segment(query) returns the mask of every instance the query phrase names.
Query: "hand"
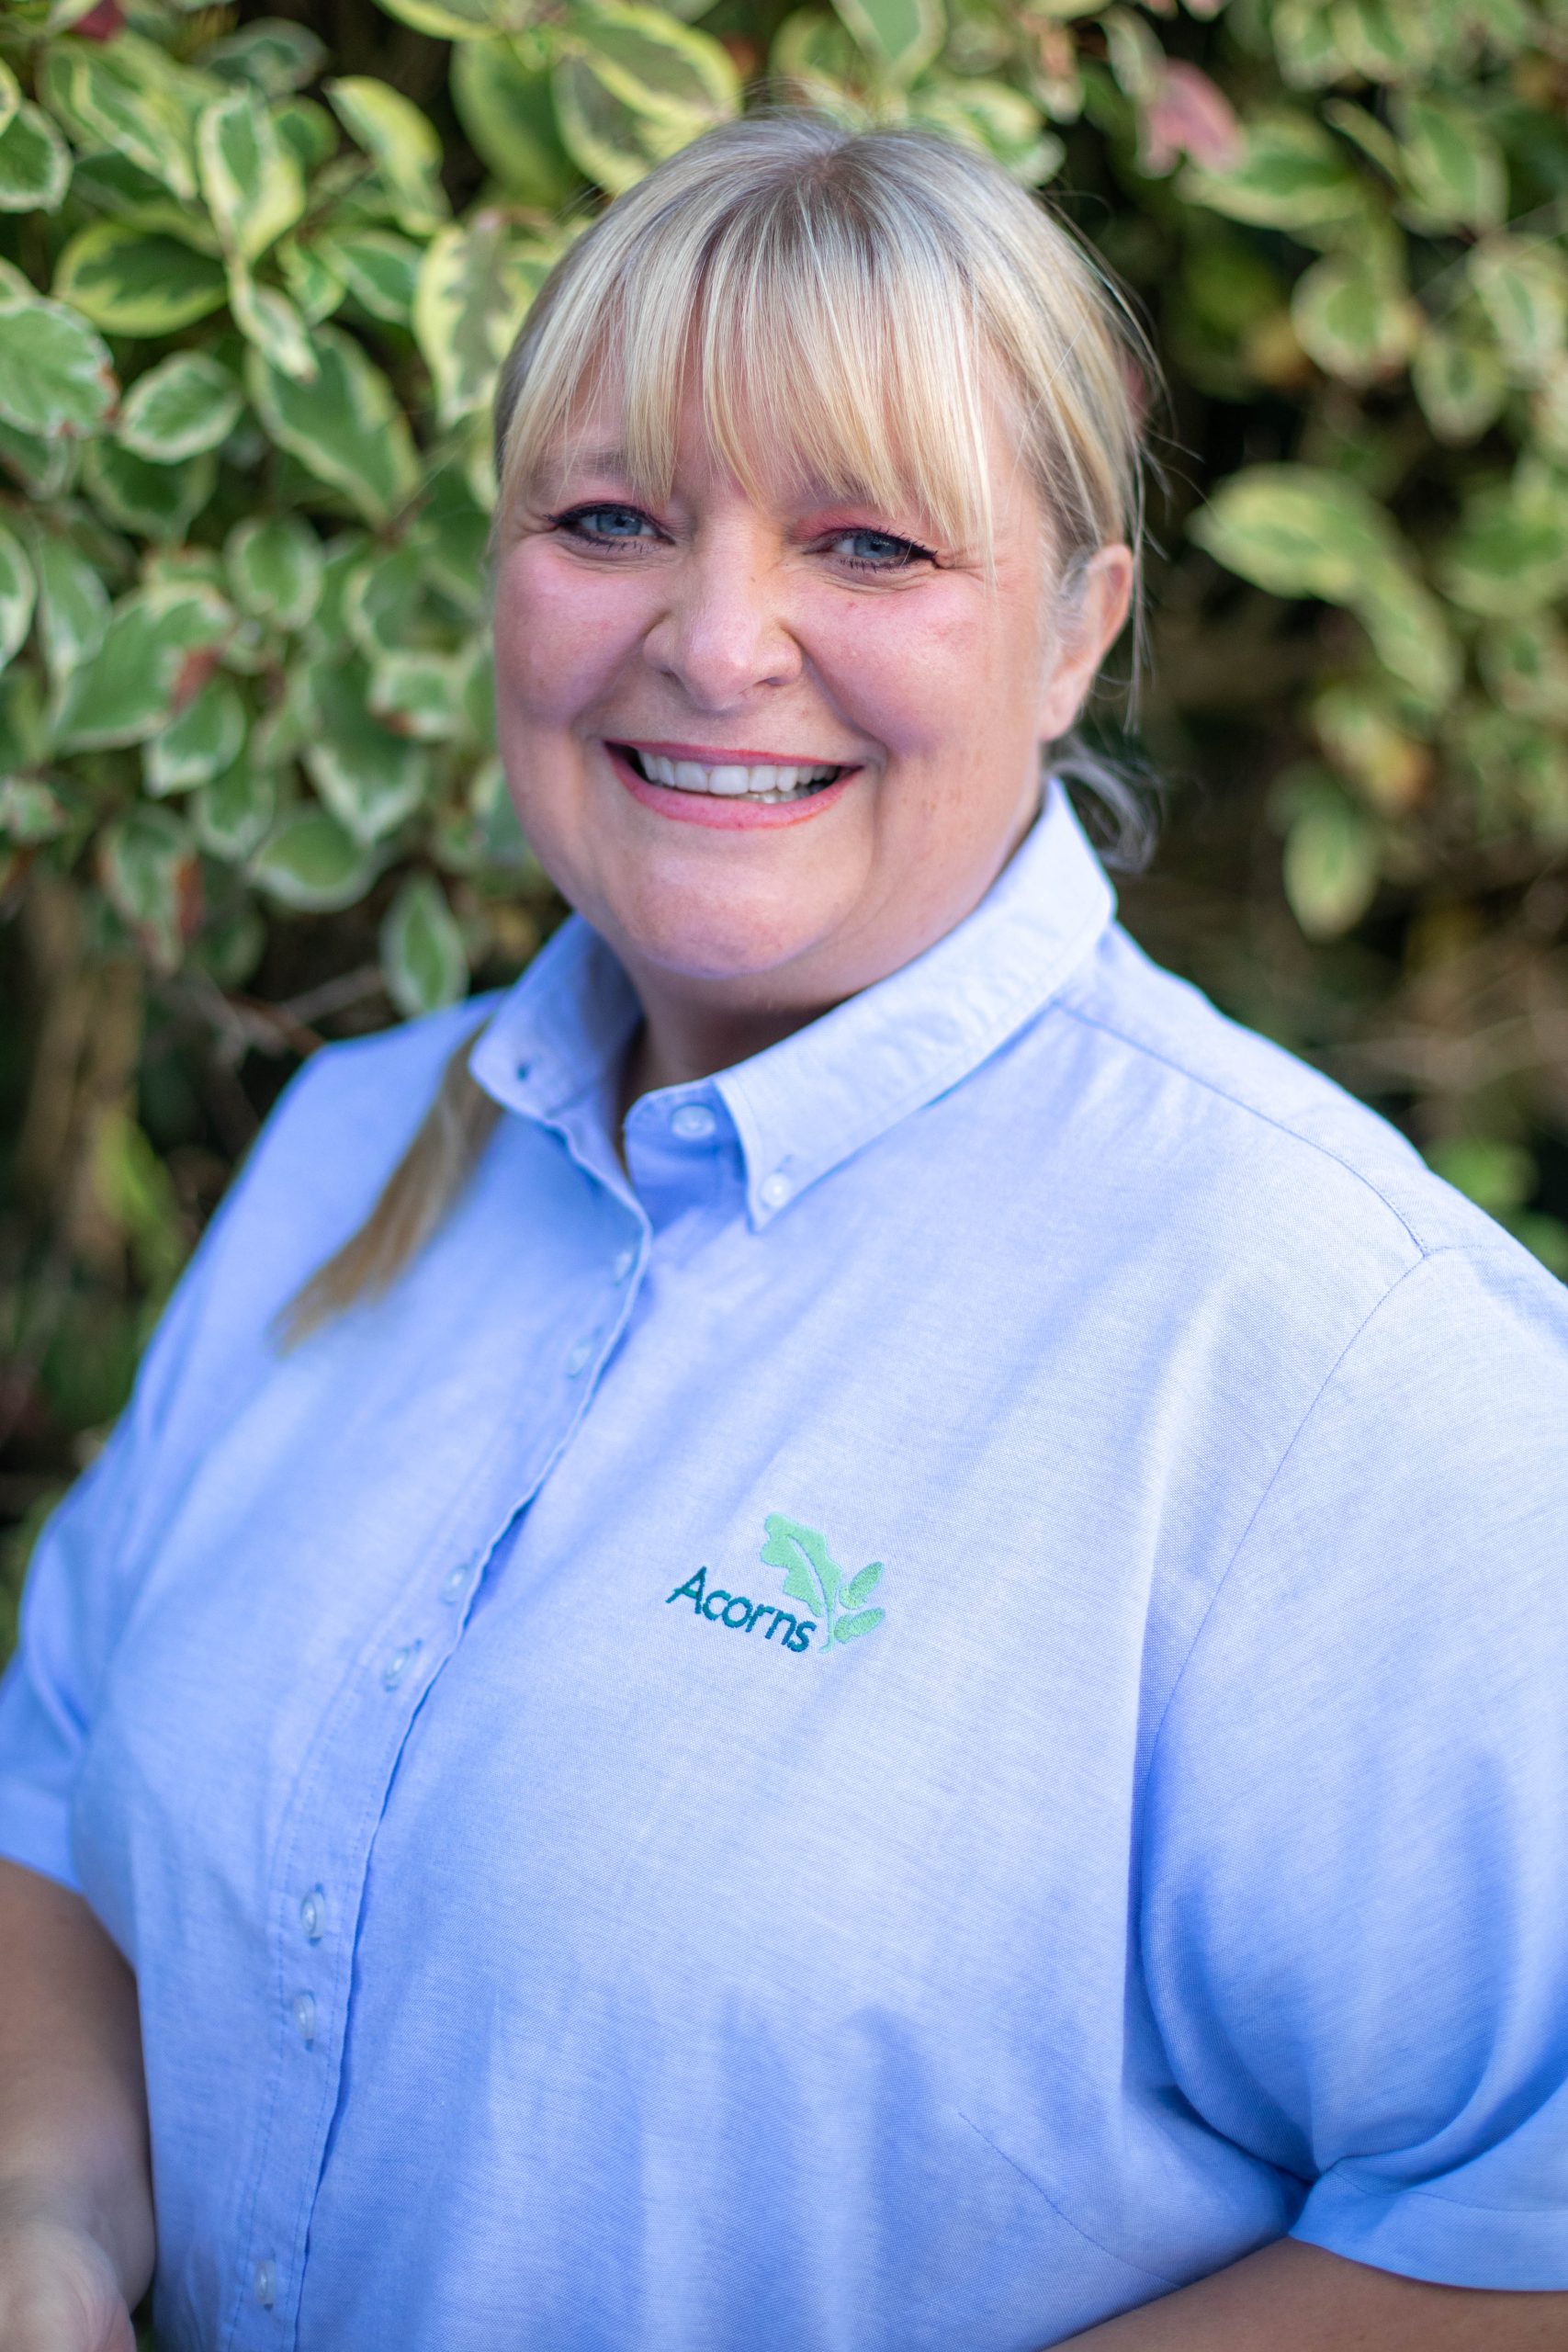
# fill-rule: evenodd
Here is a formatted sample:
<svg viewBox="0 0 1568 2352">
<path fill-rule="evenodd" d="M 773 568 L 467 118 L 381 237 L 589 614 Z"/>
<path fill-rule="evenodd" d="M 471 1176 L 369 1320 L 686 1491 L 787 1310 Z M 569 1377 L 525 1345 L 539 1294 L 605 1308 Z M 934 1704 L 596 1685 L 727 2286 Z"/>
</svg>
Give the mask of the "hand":
<svg viewBox="0 0 1568 2352">
<path fill-rule="evenodd" d="M 46 2215 L 0 2220 L 0 2352 L 136 2352 L 134 2333 L 114 2264 L 105 2248 L 85 2229 Z"/>
</svg>

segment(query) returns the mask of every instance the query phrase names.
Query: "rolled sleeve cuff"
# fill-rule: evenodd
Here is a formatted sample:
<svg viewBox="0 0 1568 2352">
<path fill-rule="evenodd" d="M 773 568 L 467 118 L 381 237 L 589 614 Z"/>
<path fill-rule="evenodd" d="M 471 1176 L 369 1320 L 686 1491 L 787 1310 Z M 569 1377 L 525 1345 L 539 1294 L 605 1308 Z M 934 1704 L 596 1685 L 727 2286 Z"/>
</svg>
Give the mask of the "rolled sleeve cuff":
<svg viewBox="0 0 1568 2352">
<path fill-rule="evenodd" d="M 81 1891 L 71 1851 L 69 1804 L 65 1799 L 7 1775 L 0 1774 L 0 1856 L 56 1881 L 73 1892 Z"/>
<path fill-rule="evenodd" d="M 1461 2203 L 1431 2189 L 1392 2189 L 1363 2186 L 1339 2172 L 1323 2176 L 1313 2188 L 1290 2234 L 1353 2261 L 1437 2284 L 1495 2290 L 1546 2291 L 1568 2290 L 1568 2211 L 1545 2208 L 1508 2211 Z"/>
</svg>

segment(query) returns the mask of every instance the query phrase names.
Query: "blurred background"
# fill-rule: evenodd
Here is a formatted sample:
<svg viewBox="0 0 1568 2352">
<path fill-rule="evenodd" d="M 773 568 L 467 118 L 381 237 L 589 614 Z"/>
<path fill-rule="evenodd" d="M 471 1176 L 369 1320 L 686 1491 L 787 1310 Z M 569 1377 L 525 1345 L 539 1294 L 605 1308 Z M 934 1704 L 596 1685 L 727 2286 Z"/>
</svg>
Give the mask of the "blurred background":
<svg viewBox="0 0 1568 2352">
<path fill-rule="evenodd" d="M 0 1656 L 32 1532 L 118 1410 L 149 1326 L 277 1091 L 316 1046 L 512 979 L 559 914 L 506 807 L 493 750 L 485 621 L 489 401 L 496 368 L 549 263 L 603 200 L 711 123 L 769 94 L 863 119 L 918 119 L 982 146 L 1059 205 L 1131 289 L 1167 373 L 1151 526 L 1152 658 L 1135 728 L 1110 692 L 1094 730 L 1162 795 L 1161 845 L 1122 894 L 1128 923 L 1155 955 L 1388 1113 L 1436 1165 L 1568 1276 L 1568 0 L 846 0 L 794 10 L 770 0 L 299 0 L 218 8 L 150 0 L 11 0 L 0 31 Z"/>
</svg>

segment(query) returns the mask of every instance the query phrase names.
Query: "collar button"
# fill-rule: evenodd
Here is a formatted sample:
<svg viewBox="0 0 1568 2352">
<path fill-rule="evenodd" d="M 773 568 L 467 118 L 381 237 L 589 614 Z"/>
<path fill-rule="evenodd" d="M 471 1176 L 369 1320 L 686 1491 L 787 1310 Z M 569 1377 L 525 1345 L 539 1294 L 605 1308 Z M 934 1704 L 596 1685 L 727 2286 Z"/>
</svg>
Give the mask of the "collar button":
<svg viewBox="0 0 1568 2352">
<path fill-rule="evenodd" d="M 715 1133 L 716 1122 L 713 1112 L 701 1103 L 690 1102 L 680 1105 L 673 1113 L 671 1125 L 674 1135 L 683 1140 L 705 1140 Z"/>
</svg>

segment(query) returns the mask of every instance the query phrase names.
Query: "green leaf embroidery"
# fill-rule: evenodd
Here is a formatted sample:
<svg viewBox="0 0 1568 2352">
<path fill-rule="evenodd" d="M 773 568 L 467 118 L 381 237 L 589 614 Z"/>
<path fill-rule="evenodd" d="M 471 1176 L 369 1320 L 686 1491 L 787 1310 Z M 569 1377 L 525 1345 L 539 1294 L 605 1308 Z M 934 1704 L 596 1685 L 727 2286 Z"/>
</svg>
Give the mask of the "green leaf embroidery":
<svg viewBox="0 0 1568 2352">
<path fill-rule="evenodd" d="M 823 1648 L 873 1631 L 886 1613 L 879 1608 L 840 1618 L 840 1606 L 856 1611 L 878 1584 L 885 1568 L 880 1561 L 868 1564 L 846 1586 L 842 1570 L 832 1558 L 822 1534 L 780 1513 L 769 1513 L 764 1520 L 765 1541 L 760 1557 L 762 1564 L 784 1570 L 784 1594 L 809 1608 L 821 1625 Z"/>
<path fill-rule="evenodd" d="M 812 1574 L 818 1556 L 827 1557 L 823 1538 L 781 1514 L 772 1513 L 764 1521 L 766 1541 L 760 1555 L 761 1564 L 785 1570 L 784 1593 L 824 1617 L 829 1612 L 824 1587 L 814 1583 Z"/>
<path fill-rule="evenodd" d="M 842 1644 L 872 1632 L 882 1623 L 886 1612 L 879 1607 L 857 1614 L 840 1619 L 834 1627 L 832 1638 L 836 1644 Z"/>
</svg>

